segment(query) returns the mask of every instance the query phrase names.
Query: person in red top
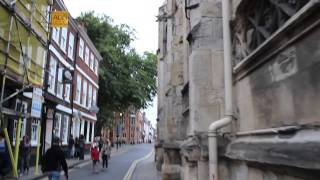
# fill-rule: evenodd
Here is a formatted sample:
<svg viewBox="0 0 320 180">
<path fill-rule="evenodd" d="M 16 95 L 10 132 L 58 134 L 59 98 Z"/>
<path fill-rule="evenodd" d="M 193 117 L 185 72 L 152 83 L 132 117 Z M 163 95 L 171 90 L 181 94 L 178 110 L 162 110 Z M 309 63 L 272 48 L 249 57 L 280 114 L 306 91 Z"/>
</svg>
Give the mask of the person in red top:
<svg viewBox="0 0 320 180">
<path fill-rule="evenodd" d="M 91 157 L 93 164 L 93 171 L 94 173 L 98 173 L 97 166 L 96 168 L 97 164 L 98 160 L 99 162 L 99 151 L 97 146 L 96 145 L 92 147 L 91 148 Z"/>
</svg>

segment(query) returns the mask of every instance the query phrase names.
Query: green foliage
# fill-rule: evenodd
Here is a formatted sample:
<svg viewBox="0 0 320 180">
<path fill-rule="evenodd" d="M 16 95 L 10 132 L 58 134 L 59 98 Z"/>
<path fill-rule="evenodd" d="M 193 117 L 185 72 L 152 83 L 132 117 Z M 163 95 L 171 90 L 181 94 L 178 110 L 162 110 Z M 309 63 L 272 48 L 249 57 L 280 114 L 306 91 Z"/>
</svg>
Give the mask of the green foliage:
<svg viewBox="0 0 320 180">
<path fill-rule="evenodd" d="M 87 29 L 87 33 L 103 58 L 99 67 L 99 88 L 98 105 L 100 109 L 98 116 L 99 124 L 103 125 L 110 125 L 111 123 L 112 115 L 114 111 L 121 112 L 125 111 L 128 107 L 132 106 L 137 109 L 146 108 L 156 93 L 156 55 L 146 51 L 141 57 L 129 44 L 135 39 L 134 30 L 128 26 L 123 24 L 114 26 L 111 18 L 105 15 L 100 16 L 96 15 L 92 12 L 87 12 L 80 15 L 77 20 L 85 25 Z"/>
</svg>

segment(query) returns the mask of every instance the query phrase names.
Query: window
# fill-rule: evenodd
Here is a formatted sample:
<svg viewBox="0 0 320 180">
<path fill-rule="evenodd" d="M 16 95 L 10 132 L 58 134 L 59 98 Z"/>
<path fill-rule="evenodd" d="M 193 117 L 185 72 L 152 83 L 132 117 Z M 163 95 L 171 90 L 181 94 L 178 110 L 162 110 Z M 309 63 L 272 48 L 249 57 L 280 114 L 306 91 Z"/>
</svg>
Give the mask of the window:
<svg viewBox="0 0 320 180">
<path fill-rule="evenodd" d="M 85 80 L 83 81 L 83 85 L 82 100 L 82 105 L 85 106 L 86 106 L 87 98 L 87 81 Z"/>
<path fill-rule="evenodd" d="M 69 35 L 68 50 L 68 56 L 71 60 L 75 59 L 73 58 L 74 50 L 74 36 L 70 31 Z"/>
<path fill-rule="evenodd" d="M 66 51 L 66 47 L 67 39 L 67 35 L 68 29 L 66 28 L 62 28 L 61 35 L 60 43 L 60 47 L 65 53 Z"/>
<path fill-rule="evenodd" d="M 59 43 L 60 29 L 61 28 L 53 28 L 52 31 L 52 38 L 58 45 Z"/>
<path fill-rule="evenodd" d="M 70 86 L 72 86 L 70 84 L 66 84 L 65 87 L 64 93 L 64 97 L 65 101 L 70 102 L 70 88 L 71 90 Z"/>
<path fill-rule="evenodd" d="M 81 85 L 82 79 L 80 75 L 77 75 L 77 83 L 76 96 L 75 94 L 76 97 L 75 98 L 76 102 L 80 103 L 81 97 Z"/>
<path fill-rule="evenodd" d="M 94 64 L 93 66 L 95 60 L 94 55 L 95 54 L 91 53 L 90 58 L 90 67 L 89 65 L 90 69 L 95 70 L 93 68 Z"/>
<path fill-rule="evenodd" d="M 58 74 L 57 90 L 57 96 L 61 98 L 62 98 L 63 92 L 63 77 L 62 79 L 63 73 L 63 68 L 61 67 L 59 67 Z"/>
<path fill-rule="evenodd" d="M 83 59 L 84 49 L 84 42 L 80 37 L 79 50 L 79 56 L 82 60 Z"/>
<path fill-rule="evenodd" d="M 88 93 L 88 102 L 87 107 L 89 107 L 89 109 L 92 105 L 92 86 L 93 85 L 89 84 Z"/>
<path fill-rule="evenodd" d="M 27 113 L 27 111 L 28 103 L 24 101 L 22 101 L 19 99 L 17 99 L 16 102 L 15 107 L 15 111 L 18 112 Z M 24 118 L 22 120 L 20 135 L 20 139 L 22 139 L 22 138 L 26 133 L 25 134 L 26 130 L 26 120 L 28 119 Z M 16 133 L 18 124 L 18 120 L 16 118 L 14 121 L 13 135 L 12 133 L 13 140 L 13 144 L 15 144 L 16 138 Z"/>
<path fill-rule="evenodd" d="M 85 62 L 89 67 L 89 56 L 90 52 L 88 46 L 86 46 L 85 51 Z"/>
<path fill-rule="evenodd" d="M 40 121 L 35 119 L 32 119 L 31 130 L 31 137 L 30 139 L 31 145 L 37 145 L 38 141 L 38 132 L 40 124 Z"/>
<path fill-rule="evenodd" d="M 55 88 L 56 74 L 57 64 L 57 60 L 53 57 L 51 55 L 50 62 L 49 73 L 48 80 L 48 84 L 49 86 L 48 91 L 52 93 L 53 95 L 55 92 Z"/>
<path fill-rule="evenodd" d="M 94 71 L 97 75 L 98 73 L 98 68 L 99 64 L 97 59 L 95 59 L 95 64 Z"/>
<path fill-rule="evenodd" d="M 68 142 L 67 143 L 68 137 L 68 129 L 69 121 L 69 117 L 68 115 L 64 115 L 63 117 L 62 124 L 62 132 L 61 139 L 63 144 L 67 144 Z"/>
<path fill-rule="evenodd" d="M 59 137 L 60 139 L 60 133 L 61 123 L 62 115 L 60 113 L 56 113 L 54 123 L 53 131 L 54 137 Z"/>
<path fill-rule="evenodd" d="M 93 92 L 92 99 L 93 97 L 92 102 L 92 106 L 96 106 L 97 96 L 97 92 L 95 88 L 93 88 Z"/>
</svg>

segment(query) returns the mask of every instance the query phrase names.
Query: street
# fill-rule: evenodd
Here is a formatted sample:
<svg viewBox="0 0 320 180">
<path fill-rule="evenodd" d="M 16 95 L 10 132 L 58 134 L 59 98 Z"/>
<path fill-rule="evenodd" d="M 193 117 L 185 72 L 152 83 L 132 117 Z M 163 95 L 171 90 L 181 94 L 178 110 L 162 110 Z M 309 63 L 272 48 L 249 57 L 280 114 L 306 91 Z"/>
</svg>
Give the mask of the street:
<svg viewBox="0 0 320 180">
<path fill-rule="evenodd" d="M 99 166 L 99 173 L 93 173 L 92 169 L 92 165 L 91 161 L 81 165 L 69 170 L 69 179 L 72 180 L 86 180 L 94 178 L 94 180 L 122 180 L 126 174 L 129 169 L 131 165 L 134 161 L 143 157 L 149 154 L 153 149 L 153 144 L 140 144 L 138 145 L 133 145 L 134 147 L 127 151 L 120 154 L 117 154 L 113 156 L 111 154 L 111 157 L 109 163 L 109 167 L 103 171 L 102 172 L 101 165 L 100 163 Z M 64 179 L 64 175 L 62 171 L 61 175 L 61 179 Z M 42 179 L 46 179 L 48 178 L 44 178 Z"/>
</svg>

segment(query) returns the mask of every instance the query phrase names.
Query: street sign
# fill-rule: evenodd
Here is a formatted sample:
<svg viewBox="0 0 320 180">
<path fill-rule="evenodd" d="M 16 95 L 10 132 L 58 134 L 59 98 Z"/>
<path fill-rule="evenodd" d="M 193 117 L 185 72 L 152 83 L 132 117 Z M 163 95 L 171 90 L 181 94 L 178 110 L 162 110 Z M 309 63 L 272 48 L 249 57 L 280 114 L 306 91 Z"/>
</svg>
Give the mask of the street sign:
<svg viewBox="0 0 320 180">
<path fill-rule="evenodd" d="M 67 27 L 68 25 L 69 14 L 68 11 L 53 11 L 52 14 L 51 26 L 54 27 Z"/>
<path fill-rule="evenodd" d="M 42 102 L 42 89 L 38 88 L 33 88 L 32 101 L 31 113 L 31 117 L 40 118 L 41 118 Z"/>
</svg>

